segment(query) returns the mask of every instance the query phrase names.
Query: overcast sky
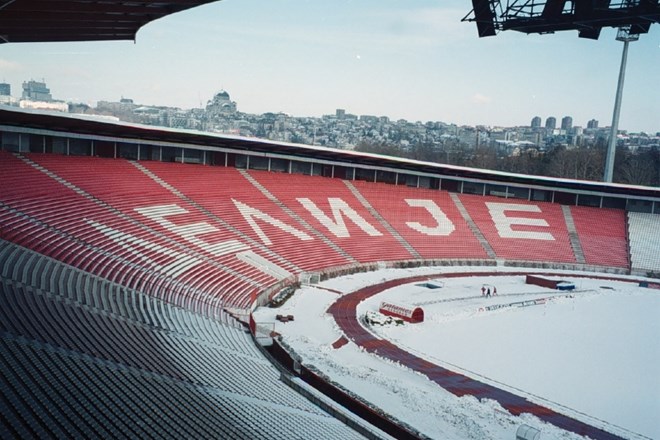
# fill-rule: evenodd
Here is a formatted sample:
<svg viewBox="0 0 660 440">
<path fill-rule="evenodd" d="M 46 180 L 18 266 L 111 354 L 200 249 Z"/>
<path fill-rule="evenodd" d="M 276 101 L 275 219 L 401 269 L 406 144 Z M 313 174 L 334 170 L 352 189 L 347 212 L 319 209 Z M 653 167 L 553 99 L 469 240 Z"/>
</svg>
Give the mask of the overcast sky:
<svg viewBox="0 0 660 440">
<path fill-rule="evenodd" d="M 459 21 L 472 9 L 470 0 L 426 1 L 422 0 L 336 1 L 329 2 L 294 0 L 225 0 L 163 18 L 140 29 L 136 42 L 101 42 L 22 44 L 0 44 L 0 79 L 11 84 L 13 96 L 20 96 L 22 81 L 44 78 L 55 99 L 80 101 L 95 105 L 98 100 L 118 101 L 121 97 L 132 98 L 136 103 L 190 108 L 202 106 L 218 91 L 225 88 L 240 110 L 249 113 L 284 112 L 297 116 L 317 116 L 334 113 L 338 107 L 355 114 L 384 115 L 391 118 L 475 125 L 505 126 L 528 125 L 534 116 L 573 116 L 574 125 L 584 126 L 593 117 L 603 126 L 610 125 L 623 43 L 615 41 L 616 29 L 604 29 L 599 40 L 580 39 L 575 31 L 540 36 L 508 31 L 492 37 L 478 39 L 476 25 Z M 649 33 L 630 45 L 620 127 L 632 131 L 660 132 L 660 28 L 654 24 Z"/>
</svg>

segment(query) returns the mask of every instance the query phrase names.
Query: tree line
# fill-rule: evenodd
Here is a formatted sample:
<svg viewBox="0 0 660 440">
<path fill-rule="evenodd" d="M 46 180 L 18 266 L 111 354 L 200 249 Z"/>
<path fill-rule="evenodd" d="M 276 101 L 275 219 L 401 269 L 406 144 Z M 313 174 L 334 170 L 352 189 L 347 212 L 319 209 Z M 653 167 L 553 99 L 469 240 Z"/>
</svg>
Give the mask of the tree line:
<svg viewBox="0 0 660 440">
<path fill-rule="evenodd" d="M 476 148 L 462 148 L 458 145 L 415 144 L 406 149 L 392 144 L 363 141 L 356 146 L 356 151 L 372 153 L 431 162 L 525 174 L 583 180 L 602 181 L 603 177 L 606 153 L 606 146 L 602 143 L 589 147 L 568 148 L 563 145 L 557 145 L 542 153 L 535 149 L 524 150 L 514 155 L 499 154 L 495 148 L 484 146 Z M 647 186 L 660 186 L 660 152 L 657 148 L 634 152 L 620 146 L 616 151 L 613 182 Z"/>
</svg>

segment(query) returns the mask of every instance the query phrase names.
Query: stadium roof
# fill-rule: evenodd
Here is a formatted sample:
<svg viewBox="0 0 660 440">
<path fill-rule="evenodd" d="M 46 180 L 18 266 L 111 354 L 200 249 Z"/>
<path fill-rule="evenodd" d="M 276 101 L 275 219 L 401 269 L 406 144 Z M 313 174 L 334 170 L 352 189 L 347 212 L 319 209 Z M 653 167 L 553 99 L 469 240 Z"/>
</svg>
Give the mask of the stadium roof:
<svg viewBox="0 0 660 440">
<path fill-rule="evenodd" d="M 0 43 L 15 42 L 43 42 L 109 40 L 134 40 L 138 30 L 147 23 L 173 13 L 216 1 L 211 0 L 146 1 L 92 0 L 0 0 Z"/>
<path fill-rule="evenodd" d="M 510 0 L 472 0 L 473 10 L 462 20 L 476 22 L 479 36 L 483 37 L 496 35 L 497 31 L 514 30 L 526 33 L 552 33 L 556 31 L 577 30 L 581 38 L 598 39 L 603 27 L 621 27 L 628 28 L 628 34 L 635 35 L 647 33 L 652 23 L 660 23 L 660 2 L 656 0 Z"/>
</svg>

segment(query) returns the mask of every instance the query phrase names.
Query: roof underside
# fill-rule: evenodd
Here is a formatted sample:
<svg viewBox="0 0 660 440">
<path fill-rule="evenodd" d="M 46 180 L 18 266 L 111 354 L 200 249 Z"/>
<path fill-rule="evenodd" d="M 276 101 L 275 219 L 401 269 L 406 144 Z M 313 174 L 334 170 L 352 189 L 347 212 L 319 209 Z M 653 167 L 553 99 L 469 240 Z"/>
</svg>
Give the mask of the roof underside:
<svg viewBox="0 0 660 440">
<path fill-rule="evenodd" d="M 45 42 L 68 41 L 113 40 L 134 40 L 138 30 L 147 23 L 173 13 L 216 1 L 212 0 L 146 1 L 129 1 L 107 0 L 100 1 L 86 0 L 0 0 L 0 43 L 13 42 Z"/>
</svg>

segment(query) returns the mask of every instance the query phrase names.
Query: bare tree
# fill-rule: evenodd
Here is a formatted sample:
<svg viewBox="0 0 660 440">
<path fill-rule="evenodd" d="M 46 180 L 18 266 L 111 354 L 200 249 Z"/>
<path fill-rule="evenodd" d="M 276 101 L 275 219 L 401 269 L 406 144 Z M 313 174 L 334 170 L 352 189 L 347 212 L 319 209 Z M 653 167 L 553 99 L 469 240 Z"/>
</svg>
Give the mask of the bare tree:
<svg viewBox="0 0 660 440">
<path fill-rule="evenodd" d="M 658 165 L 655 156 L 652 152 L 636 154 L 627 154 L 618 171 L 618 181 L 624 183 L 650 186 L 657 185 L 657 169 Z"/>
<path fill-rule="evenodd" d="M 573 168 L 573 163 L 570 152 L 563 146 L 558 146 L 549 153 L 547 159 L 547 163 L 544 174 L 548 176 L 561 177 L 567 178 L 570 177 L 570 173 Z"/>
<path fill-rule="evenodd" d="M 574 154 L 575 168 L 574 179 L 591 180 L 601 180 L 603 173 L 603 158 L 599 149 L 585 148 L 580 148 L 570 151 Z"/>
</svg>

